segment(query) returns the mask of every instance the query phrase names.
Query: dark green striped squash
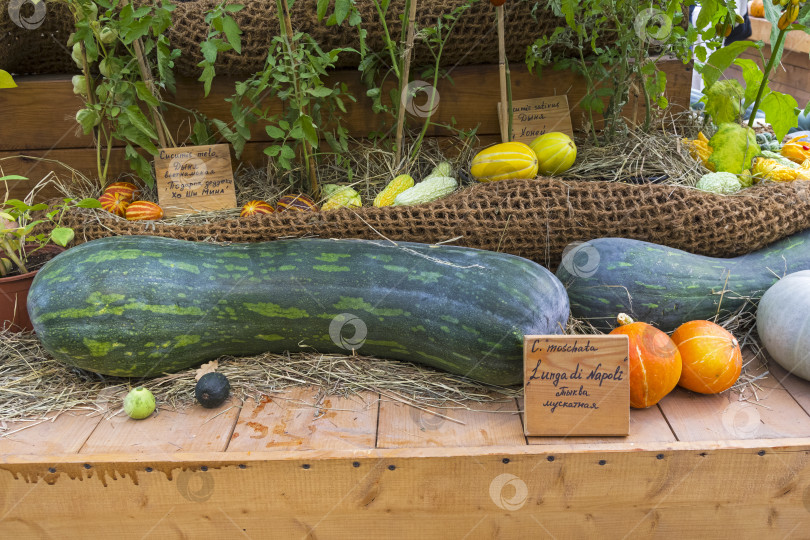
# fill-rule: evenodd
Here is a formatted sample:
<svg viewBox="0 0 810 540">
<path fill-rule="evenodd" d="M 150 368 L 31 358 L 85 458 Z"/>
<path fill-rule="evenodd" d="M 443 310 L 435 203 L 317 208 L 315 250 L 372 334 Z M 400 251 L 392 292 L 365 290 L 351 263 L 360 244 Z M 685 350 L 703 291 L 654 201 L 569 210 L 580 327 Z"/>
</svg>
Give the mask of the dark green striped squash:
<svg viewBox="0 0 810 540">
<path fill-rule="evenodd" d="M 613 328 L 618 313 L 628 313 L 636 320 L 644 321 L 668 332 L 689 320 L 721 318 L 742 309 L 753 309 L 759 299 L 780 277 L 793 272 L 810 268 L 810 230 L 806 230 L 752 253 L 735 258 L 712 258 L 642 241 L 614 238 L 598 239 L 569 247 L 556 274 L 567 288 L 573 317 L 587 320 L 600 329 Z"/>
<path fill-rule="evenodd" d="M 568 319 L 569 305 L 563 286 L 551 272 L 531 261 L 515 256 L 460 247 L 354 240 L 297 239 L 253 244 L 219 245 L 143 236 L 103 238 L 68 250 L 39 270 L 29 296 L 29 310 L 37 333 L 46 349 L 56 358 L 71 365 L 102 374 L 142 377 L 177 371 L 220 356 L 306 350 L 327 353 L 346 353 L 353 348 L 363 355 L 413 361 L 491 384 L 513 384 L 522 382 L 522 341 L 524 334 L 560 334 Z"/>
</svg>

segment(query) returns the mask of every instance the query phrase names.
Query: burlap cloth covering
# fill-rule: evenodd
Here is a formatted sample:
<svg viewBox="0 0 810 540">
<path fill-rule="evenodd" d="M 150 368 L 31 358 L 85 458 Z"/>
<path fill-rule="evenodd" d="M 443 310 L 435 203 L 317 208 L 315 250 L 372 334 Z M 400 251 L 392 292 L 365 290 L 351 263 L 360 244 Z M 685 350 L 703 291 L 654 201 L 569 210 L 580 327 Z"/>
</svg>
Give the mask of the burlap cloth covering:
<svg viewBox="0 0 810 540">
<path fill-rule="evenodd" d="M 453 244 L 514 254 L 531 259 L 555 270 L 567 244 L 578 240 L 585 241 L 600 237 L 620 237 L 644 240 L 710 256 L 724 257 L 742 255 L 810 227 L 810 186 L 805 183 L 770 184 L 753 187 L 736 196 L 719 196 L 684 187 L 539 179 L 505 181 L 473 186 L 433 203 L 409 207 L 345 209 L 328 212 L 287 212 L 247 218 L 236 218 L 199 225 L 181 226 L 158 222 L 129 222 L 96 210 L 93 217 L 77 213 L 67 215 L 66 224 L 76 229 L 78 243 L 113 235 L 145 234 L 201 241 L 255 242 L 290 237 L 314 236 L 332 238 L 388 239 L 432 243 L 458 238 Z"/>
<path fill-rule="evenodd" d="M 73 22 L 65 5 L 48 2 L 44 23 L 34 30 L 21 28 L 12 21 L 8 12 L 9 0 L 0 0 L 0 68 L 15 73 L 70 73 L 78 71 L 66 46 L 67 39 L 73 30 Z M 217 61 L 217 75 L 245 78 L 263 68 L 271 40 L 280 31 L 275 0 L 253 0 L 243 3 L 246 7 L 234 16 L 244 33 L 242 55 L 231 52 L 220 55 Z M 442 65 L 449 66 L 498 62 L 498 48 L 493 9 L 488 1 L 481 0 L 463 14 L 443 52 Z M 204 13 L 218 4 L 218 0 L 197 0 L 188 2 L 176 1 L 177 6 L 168 35 L 172 47 L 179 48 L 183 54 L 176 62 L 178 74 L 197 77 L 201 70 L 196 65 L 203 59 L 198 46 L 209 32 L 204 20 Z M 544 8 L 539 8 L 536 15 L 539 22 L 534 21 L 531 14 L 533 3 L 512 0 L 506 4 L 506 50 L 510 61 L 522 63 L 528 46 L 541 36 L 550 34 L 563 21 Z M 339 27 L 328 27 L 316 18 L 316 0 L 298 0 L 294 5 L 291 15 L 294 29 L 309 33 L 325 49 L 344 47 L 359 49 L 358 30 L 345 23 Z M 383 30 L 372 0 L 358 0 L 357 6 L 362 15 L 369 51 L 384 52 Z M 420 27 L 435 25 L 437 18 L 463 4 L 463 0 L 424 0 L 419 4 L 417 22 Z M 392 38 L 399 39 L 401 25 L 399 15 L 404 12 L 405 0 L 391 0 L 387 18 Z M 415 66 L 433 64 L 433 59 L 427 46 L 418 43 L 414 51 Z M 345 53 L 338 62 L 341 67 L 355 67 L 360 63 L 358 54 Z M 33 14 L 31 3 L 23 7 L 23 16 Z M 140 4 L 146 0 L 136 0 L 133 4 Z"/>
</svg>

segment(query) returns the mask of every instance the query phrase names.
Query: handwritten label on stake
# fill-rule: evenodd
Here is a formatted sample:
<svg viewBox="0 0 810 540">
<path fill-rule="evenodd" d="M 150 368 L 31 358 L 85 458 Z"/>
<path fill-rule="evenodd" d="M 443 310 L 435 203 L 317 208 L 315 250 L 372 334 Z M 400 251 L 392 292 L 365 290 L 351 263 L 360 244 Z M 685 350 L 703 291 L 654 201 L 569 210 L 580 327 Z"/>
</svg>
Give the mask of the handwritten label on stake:
<svg viewBox="0 0 810 540">
<path fill-rule="evenodd" d="M 161 149 L 155 163 L 159 201 L 166 217 L 170 217 L 203 211 L 236 208 L 236 201 L 230 151 L 228 144 Z"/>
<path fill-rule="evenodd" d="M 573 138 L 573 133 L 567 95 L 512 101 L 513 117 L 512 141 L 529 143 L 539 136 L 549 132 L 562 132 Z M 502 114 L 502 105 L 499 101 L 498 106 L 499 119 Z"/>
<path fill-rule="evenodd" d="M 526 336 L 524 340 L 525 428 L 526 435 L 543 436 L 626 436 L 629 432 L 630 395 L 629 390 L 629 339 L 627 335 L 580 336 Z"/>
</svg>

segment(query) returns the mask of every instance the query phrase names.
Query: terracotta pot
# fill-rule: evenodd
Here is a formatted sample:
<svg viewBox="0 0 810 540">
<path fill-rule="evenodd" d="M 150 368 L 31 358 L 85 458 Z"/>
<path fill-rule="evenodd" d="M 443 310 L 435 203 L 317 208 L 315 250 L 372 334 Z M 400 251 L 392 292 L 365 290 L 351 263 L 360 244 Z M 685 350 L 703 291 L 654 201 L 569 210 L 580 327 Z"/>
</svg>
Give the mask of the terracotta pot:
<svg viewBox="0 0 810 540">
<path fill-rule="evenodd" d="M 37 271 L 33 271 L 22 275 L 0 278 L 0 328 L 15 331 L 33 331 L 33 326 L 28 315 L 27 304 L 28 292 Z M 50 244 L 39 250 L 41 252 L 58 254 L 66 248 Z"/>
</svg>

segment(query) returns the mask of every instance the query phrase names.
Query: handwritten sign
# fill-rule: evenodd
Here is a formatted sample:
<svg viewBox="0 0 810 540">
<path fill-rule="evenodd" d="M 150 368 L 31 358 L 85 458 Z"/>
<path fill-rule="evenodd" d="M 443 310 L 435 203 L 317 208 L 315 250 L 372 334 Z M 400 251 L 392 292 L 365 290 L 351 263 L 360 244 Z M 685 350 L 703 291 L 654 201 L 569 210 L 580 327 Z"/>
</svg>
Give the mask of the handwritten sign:
<svg viewBox="0 0 810 540">
<path fill-rule="evenodd" d="M 524 348 L 525 389 L 524 393 L 525 413 L 525 431 L 527 435 L 556 436 L 595 435 L 629 435 L 629 340 L 627 335 L 581 336 L 525 336 Z"/>
<path fill-rule="evenodd" d="M 166 217 L 171 217 L 208 210 L 217 210 L 237 207 L 229 146 L 225 143 L 220 145 L 200 146 L 161 149 L 155 163 L 159 201 Z"/>
<path fill-rule="evenodd" d="M 513 118 L 512 141 L 529 143 L 539 136 L 549 132 L 562 132 L 573 138 L 573 132 L 568 103 L 566 95 L 514 101 L 512 102 Z M 498 106 L 499 119 L 502 114 L 502 105 L 499 101 Z"/>
</svg>

